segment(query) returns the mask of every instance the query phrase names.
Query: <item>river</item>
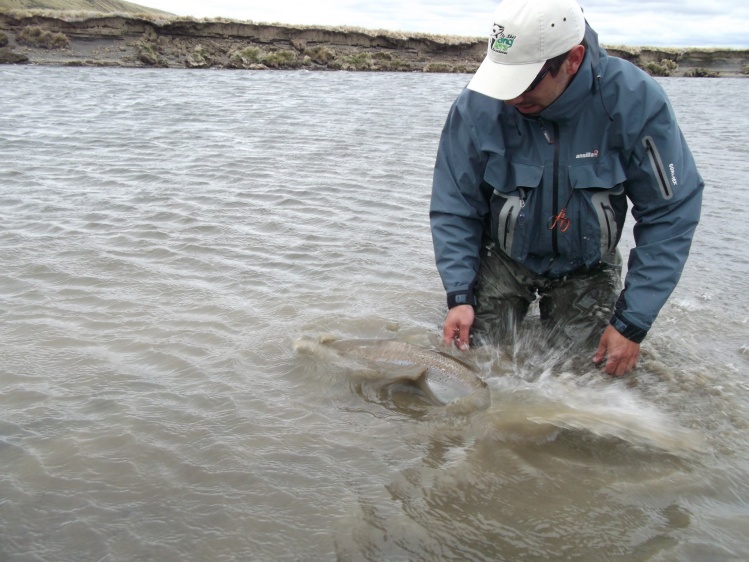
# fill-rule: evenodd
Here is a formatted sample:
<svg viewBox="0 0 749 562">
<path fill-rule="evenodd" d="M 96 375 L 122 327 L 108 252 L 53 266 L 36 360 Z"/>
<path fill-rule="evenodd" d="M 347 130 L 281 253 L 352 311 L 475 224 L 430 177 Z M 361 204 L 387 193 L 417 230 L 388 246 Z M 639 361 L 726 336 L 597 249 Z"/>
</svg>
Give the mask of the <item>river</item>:
<svg viewBox="0 0 749 562">
<path fill-rule="evenodd" d="M 305 336 L 396 338 L 435 348 L 445 311 L 442 287 L 434 265 L 428 219 L 431 173 L 439 135 L 450 105 L 470 77 L 463 75 L 274 71 L 211 71 L 4 66 L 0 72 L 0 559 L 9 561 L 232 560 L 590 560 L 749 560 L 749 251 L 747 247 L 749 82 L 741 79 L 662 79 L 706 183 L 703 217 L 681 282 L 645 341 L 636 373 L 613 380 L 594 368 L 572 371 L 528 336 L 509 349 L 467 354 L 491 389 L 491 408 L 467 416 L 450 415 L 413 397 L 373 390 L 354 379 L 344 366 L 294 352 L 294 343 Z M 632 247 L 630 228 L 621 247 Z"/>
</svg>

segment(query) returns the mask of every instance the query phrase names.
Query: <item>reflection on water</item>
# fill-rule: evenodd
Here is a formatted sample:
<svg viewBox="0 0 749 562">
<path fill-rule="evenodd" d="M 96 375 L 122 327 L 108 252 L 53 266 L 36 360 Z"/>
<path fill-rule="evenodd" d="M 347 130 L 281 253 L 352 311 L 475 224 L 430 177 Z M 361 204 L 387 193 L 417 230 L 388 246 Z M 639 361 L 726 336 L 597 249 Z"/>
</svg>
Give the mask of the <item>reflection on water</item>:
<svg viewBox="0 0 749 562">
<path fill-rule="evenodd" d="M 746 91 L 743 80 L 664 79 L 708 186 L 702 223 L 683 280 L 645 343 L 638 375 L 615 381 L 602 376 L 587 360 L 545 347 L 530 327 L 511 348 L 474 350 L 462 357 L 478 369 L 491 391 L 491 407 L 466 415 L 450 415 L 414 395 L 359 385 L 341 365 L 293 352 L 300 337 L 394 338 L 430 349 L 437 348 L 445 298 L 433 263 L 427 213 L 433 158 L 446 110 L 468 78 L 451 75 L 190 71 L 8 67 L 0 69 L 0 504 L 0 558 L 9 560 L 252 559 L 432 560 L 436 559 L 733 560 L 748 557 L 747 444 L 747 295 L 743 179 L 749 171 L 742 137 Z"/>
</svg>

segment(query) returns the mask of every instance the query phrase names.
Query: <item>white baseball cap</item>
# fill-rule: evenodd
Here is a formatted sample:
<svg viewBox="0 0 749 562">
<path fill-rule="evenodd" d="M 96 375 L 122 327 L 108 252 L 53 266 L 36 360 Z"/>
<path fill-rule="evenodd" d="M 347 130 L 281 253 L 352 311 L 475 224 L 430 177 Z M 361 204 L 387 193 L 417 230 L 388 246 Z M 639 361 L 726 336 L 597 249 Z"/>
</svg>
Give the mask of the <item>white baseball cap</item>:
<svg viewBox="0 0 749 562">
<path fill-rule="evenodd" d="M 582 41 L 585 31 L 585 19 L 581 8 L 575 0 L 503 0 L 493 15 L 487 55 L 469 84 L 469 89 L 500 100 L 512 99 L 520 95 L 529 87 L 547 60 L 567 52 Z"/>
</svg>

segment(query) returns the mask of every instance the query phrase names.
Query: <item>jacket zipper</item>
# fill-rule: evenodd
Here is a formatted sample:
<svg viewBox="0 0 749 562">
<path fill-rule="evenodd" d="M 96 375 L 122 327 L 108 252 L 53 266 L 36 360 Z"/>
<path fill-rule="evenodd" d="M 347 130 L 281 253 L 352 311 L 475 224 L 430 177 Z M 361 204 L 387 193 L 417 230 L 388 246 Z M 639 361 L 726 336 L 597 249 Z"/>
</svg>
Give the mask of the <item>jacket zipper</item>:
<svg viewBox="0 0 749 562">
<path fill-rule="evenodd" d="M 559 180 L 558 176 L 559 172 L 559 166 L 560 148 L 558 140 L 559 134 L 559 129 L 557 123 L 552 123 L 553 131 L 554 158 L 553 165 L 553 216 L 557 216 L 560 212 L 559 207 Z M 553 261 L 559 257 L 558 242 L 558 229 L 552 229 L 552 246 L 554 253 Z"/>
<path fill-rule="evenodd" d="M 601 202 L 601 207 L 605 219 L 607 231 L 607 249 L 609 252 L 612 250 L 613 234 L 611 224 L 607 210 L 613 213 L 613 209 L 609 206 Z"/>
<path fill-rule="evenodd" d="M 552 204 L 552 217 L 557 217 L 560 211 L 559 204 L 559 163 L 560 159 L 559 128 L 557 124 L 553 122 L 551 123 L 553 132 L 553 136 L 551 136 L 546 128 L 542 119 L 538 117 L 538 122 L 545 138 L 548 144 L 553 145 L 554 149 L 553 164 Z M 555 228 L 551 230 L 553 255 L 552 259 L 549 264 L 549 266 L 557 260 L 559 256 L 558 239 L 558 229 Z"/>
<path fill-rule="evenodd" d="M 653 140 L 651 136 L 645 136 L 642 141 L 648 155 L 659 186 L 663 195 L 664 199 L 671 199 L 673 194 L 668 179 L 668 175 L 664 166 L 662 160 Z"/>
</svg>

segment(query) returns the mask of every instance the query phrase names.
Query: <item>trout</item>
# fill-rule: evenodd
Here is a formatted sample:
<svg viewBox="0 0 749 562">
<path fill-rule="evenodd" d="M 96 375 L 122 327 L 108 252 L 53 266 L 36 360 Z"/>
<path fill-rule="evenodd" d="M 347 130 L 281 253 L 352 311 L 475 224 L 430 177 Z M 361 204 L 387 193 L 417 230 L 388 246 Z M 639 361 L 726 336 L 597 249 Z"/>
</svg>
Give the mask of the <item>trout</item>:
<svg viewBox="0 0 749 562">
<path fill-rule="evenodd" d="M 404 383 L 417 389 L 428 402 L 446 407 L 450 412 L 461 414 L 488 408 L 490 401 L 489 389 L 476 370 L 464 362 L 445 353 L 420 347 L 406 342 L 390 339 L 350 339 L 338 340 L 328 337 L 323 337 L 318 340 L 304 338 L 295 345 L 296 351 L 309 352 L 331 359 L 337 357 L 346 358 L 371 369 L 362 375 L 372 379 L 378 379 L 385 384 Z"/>
</svg>

